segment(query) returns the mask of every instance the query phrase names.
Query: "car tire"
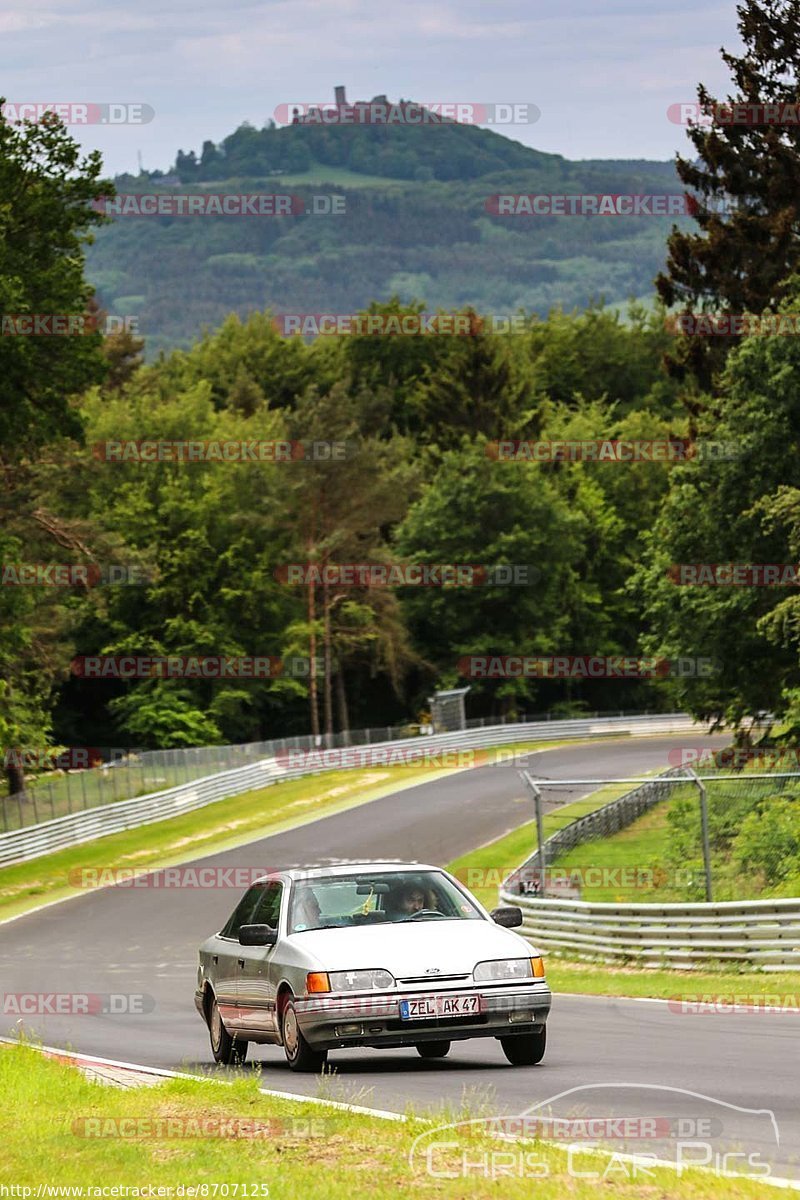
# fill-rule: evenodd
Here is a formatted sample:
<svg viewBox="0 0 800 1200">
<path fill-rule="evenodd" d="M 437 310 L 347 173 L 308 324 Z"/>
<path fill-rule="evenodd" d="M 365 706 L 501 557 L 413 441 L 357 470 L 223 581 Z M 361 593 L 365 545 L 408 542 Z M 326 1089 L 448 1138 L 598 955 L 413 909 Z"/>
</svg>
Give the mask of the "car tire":
<svg viewBox="0 0 800 1200">
<path fill-rule="evenodd" d="M 209 1013 L 209 1029 L 212 1053 L 216 1062 L 223 1065 L 232 1066 L 242 1065 L 245 1061 L 249 1042 L 239 1040 L 232 1036 L 225 1027 L 215 998 L 212 998 Z"/>
<path fill-rule="evenodd" d="M 318 1051 L 312 1048 L 306 1040 L 299 1027 L 294 999 L 291 995 L 283 1006 L 281 1017 L 281 1034 L 285 1055 L 290 1069 L 299 1072 L 320 1072 L 327 1061 L 327 1050 Z"/>
<path fill-rule="evenodd" d="M 515 1066 L 532 1066 L 538 1064 L 544 1056 L 546 1044 L 546 1026 L 532 1033 L 505 1037 L 500 1038 L 501 1046 L 508 1061 Z"/>
<path fill-rule="evenodd" d="M 444 1058 L 448 1053 L 451 1047 L 451 1041 L 442 1040 L 420 1043 L 416 1044 L 417 1053 L 424 1059 L 433 1059 Z"/>
</svg>

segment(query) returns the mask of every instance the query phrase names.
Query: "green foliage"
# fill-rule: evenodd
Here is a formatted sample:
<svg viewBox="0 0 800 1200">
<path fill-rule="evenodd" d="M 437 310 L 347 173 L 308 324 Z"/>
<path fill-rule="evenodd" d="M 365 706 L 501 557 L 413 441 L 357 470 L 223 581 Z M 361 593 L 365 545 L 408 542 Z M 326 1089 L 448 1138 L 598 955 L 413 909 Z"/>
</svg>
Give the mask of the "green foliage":
<svg viewBox="0 0 800 1200">
<path fill-rule="evenodd" d="M 759 872 L 768 885 L 779 884 L 791 875 L 800 873 L 800 810 L 796 798 L 787 799 L 779 795 L 768 797 L 760 802 L 756 810 L 748 814 L 743 820 L 733 848 L 734 859 L 743 870 Z"/>
<path fill-rule="evenodd" d="M 120 731 L 129 737 L 132 744 L 157 746 L 161 748 L 192 747 L 223 742 L 220 728 L 209 715 L 197 708 L 188 689 L 182 688 L 171 688 L 162 683 L 156 683 L 153 687 L 136 689 L 111 701 L 108 707 L 116 717 Z"/>
<path fill-rule="evenodd" d="M 271 176 L 261 168 L 249 179 L 225 157 L 226 169 L 214 190 L 292 192 L 309 208 L 316 194 L 342 196 L 346 211 L 325 216 L 303 212 L 287 217 L 118 217 L 100 233 L 90 255 L 89 272 L 106 307 L 118 295 L 144 295 L 139 311 L 151 360 L 161 350 L 190 346 L 206 329 L 217 327 L 234 311 L 243 319 L 267 306 L 278 313 L 354 313 L 399 293 L 405 302 L 420 298 L 426 311 L 461 309 L 469 304 L 482 313 L 508 317 L 522 310 L 545 317 L 550 310 L 581 308 L 601 299 L 626 305 L 631 297 L 651 297 L 653 277 L 661 267 L 672 219 L 656 217 L 500 216 L 487 213 L 487 200 L 497 193 L 677 192 L 674 167 L 666 163 L 570 163 L 486 133 L 505 153 L 520 152 L 524 163 L 461 181 L 380 178 L 379 173 L 354 174 L 351 167 L 317 165 L 309 175 Z M 441 133 L 466 141 L 465 170 L 476 164 L 470 153 L 479 128 L 415 130 L 435 155 Z M 623 365 L 609 346 L 618 370 L 631 380 L 643 365 L 640 352 Z M 121 192 L 158 191 L 158 179 L 118 183 Z M 303 128 L 268 132 L 263 136 L 311 137 L 315 131 Z M 595 336 L 595 359 L 602 365 L 602 322 Z M 367 128 L 331 132 L 369 138 Z M 396 126 L 384 131 L 392 139 L 403 136 Z M 651 359 L 646 369 L 658 373 L 658 362 Z M 365 158 L 365 171 L 378 165 Z M 587 361 L 583 376 L 594 376 Z"/>
<path fill-rule="evenodd" d="M 795 378 L 800 366 L 800 349 L 796 338 L 750 336 L 730 355 L 713 416 L 707 415 L 699 435 L 727 445 L 733 457 L 702 456 L 672 471 L 670 491 L 647 542 L 643 563 L 637 575 L 637 594 L 653 633 L 646 643 L 652 652 L 671 657 L 694 655 L 712 658 L 719 666 L 710 678 L 687 678 L 678 687 L 678 701 L 700 717 L 724 718 L 735 726 L 754 713 L 771 711 L 781 716 L 787 704 L 786 691 L 800 686 L 795 599 L 781 586 L 679 586 L 669 572 L 677 564 L 750 564 L 793 563 L 800 547 L 793 490 L 799 486 L 800 400 Z M 800 290 L 796 280 L 785 308 L 795 308 Z"/>
<path fill-rule="evenodd" d="M 35 123 L 11 124 L 0 112 L 0 316 L 88 314 L 91 289 L 84 279 L 84 247 L 91 231 L 103 218 L 89 206 L 99 194 L 112 195 L 113 185 L 101 179 L 101 163 L 98 151 L 81 158 L 78 145 L 54 116 Z M 78 433 L 79 425 L 69 397 L 104 376 L 99 331 L 81 336 L 0 336 L 0 441 L 6 459 L 36 452 L 43 444 L 63 432 Z"/>
</svg>

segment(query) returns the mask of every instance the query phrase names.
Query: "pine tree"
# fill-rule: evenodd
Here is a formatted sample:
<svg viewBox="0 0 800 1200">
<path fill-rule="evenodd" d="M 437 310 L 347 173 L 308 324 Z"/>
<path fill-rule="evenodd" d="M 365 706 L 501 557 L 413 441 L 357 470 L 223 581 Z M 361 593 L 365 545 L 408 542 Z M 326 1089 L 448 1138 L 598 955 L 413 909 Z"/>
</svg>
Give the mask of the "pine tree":
<svg viewBox="0 0 800 1200">
<path fill-rule="evenodd" d="M 677 156 L 677 174 L 698 203 L 694 215 L 700 231 L 673 230 L 668 242 L 667 271 L 656 278 L 658 294 L 669 307 L 678 304 L 685 310 L 759 314 L 778 305 L 785 293 L 786 279 L 800 267 L 800 0 L 745 0 L 737 6 L 739 31 L 745 48 L 741 57 L 722 50 L 722 57 L 731 72 L 735 93 L 721 103 L 701 84 L 698 88 L 699 109 L 706 115 L 704 124 L 691 124 L 688 136 L 697 153 L 695 160 Z M 692 367 L 706 386 L 733 340 L 725 338 L 725 348 L 715 339 L 689 337 L 677 355 L 679 363 Z M 764 111 L 767 105 L 780 105 L 779 113 Z"/>
</svg>

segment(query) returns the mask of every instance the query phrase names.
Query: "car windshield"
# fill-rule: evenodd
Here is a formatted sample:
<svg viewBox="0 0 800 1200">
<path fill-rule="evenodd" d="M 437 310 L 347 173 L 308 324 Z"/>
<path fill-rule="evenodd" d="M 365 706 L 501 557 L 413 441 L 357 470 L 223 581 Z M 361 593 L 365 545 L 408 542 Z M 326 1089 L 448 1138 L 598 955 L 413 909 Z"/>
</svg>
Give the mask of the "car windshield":
<svg viewBox="0 0 800 1200">
<path fill-rule="evenodd" d="M 289 916 L 289 933 L 318 929 L 387 923 L 482 919 L 482 915 L 472 902 L 445 875 L 437 871 L 403 872 L 358 873 L 353 875 L 312 878 L 294 884 Z"/>
</svg>

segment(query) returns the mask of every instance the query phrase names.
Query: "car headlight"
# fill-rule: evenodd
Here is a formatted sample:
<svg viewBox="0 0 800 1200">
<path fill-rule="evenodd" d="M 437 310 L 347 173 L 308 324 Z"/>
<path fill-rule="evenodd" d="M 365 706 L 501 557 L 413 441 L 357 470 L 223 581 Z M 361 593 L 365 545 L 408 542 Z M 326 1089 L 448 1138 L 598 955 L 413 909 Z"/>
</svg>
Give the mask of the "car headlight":
<svg viewBox="0 0 800 1200">
<path fill-rule="evenodd" d="M 388 971 L 381 969 L 370 970 L 366 969 L 335 972 L 329 973 L 331 991 L 354 991 L 385 990 L 394 986 L 395 979 Z"/>
<path fill-rule="evenodd" d="M 475 966 L 473 977 L 476 982 L 502 981 L 531 978 L 534 974 L 533 960 L 529 958 L 517 958 L 513 959 L 483 961 Z"/>
</svg>

